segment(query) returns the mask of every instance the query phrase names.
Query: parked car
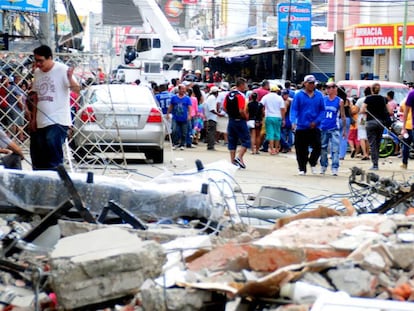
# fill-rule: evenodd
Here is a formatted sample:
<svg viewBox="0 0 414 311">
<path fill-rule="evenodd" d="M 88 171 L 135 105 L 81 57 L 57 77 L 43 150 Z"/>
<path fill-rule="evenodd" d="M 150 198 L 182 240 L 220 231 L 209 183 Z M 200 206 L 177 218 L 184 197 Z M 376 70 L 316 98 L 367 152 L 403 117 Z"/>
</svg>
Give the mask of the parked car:
<svg viewBox="0 0 414 311">
<path fill-rule="evenodd" d="M 91 155 L 95 152 L 99 153 L 120 151 L 144 153 L 147 159 L 152 159 L 154 163 L 163 163 L 164 155 L 165 128 L 163 121 L 162 114 L 152 93 L 148 87 L 128 84 L 111 84 L 107 85 L 92 85 L 83 96 L 82 105 L 76 113 L 74 120 L 74 132 L 72 146 L 76 155 L 75 159 L 80 160 Z"/>
<path fill-rule="evenodd" d="M 381 87 L 380 94 L 386 96 L 387 92 L 391 90 L 394 91 L 394 97 L 395 101 L 399 104 L 408 94 L 409 90 L 408 86 L 402 83 L 386 81 L 378 80 L 344 80 L 336 82 L 339 86 L 344 87 L 348 97 L 355 99 L 357 99 L 364 96 L 364 90 L 367 86 L 371 86 L 372 84 L 376 82 L 380 83 Z"/>
</svg>

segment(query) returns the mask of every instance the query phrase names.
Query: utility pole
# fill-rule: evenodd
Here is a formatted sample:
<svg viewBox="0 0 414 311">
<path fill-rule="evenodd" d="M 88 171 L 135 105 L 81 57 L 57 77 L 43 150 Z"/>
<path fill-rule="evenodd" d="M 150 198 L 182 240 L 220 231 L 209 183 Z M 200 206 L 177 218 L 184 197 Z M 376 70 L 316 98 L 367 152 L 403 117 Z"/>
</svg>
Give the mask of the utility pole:
<svg viewBox="0 0 414 311">
<path fill-rule="evenodd" d="M 291 20 L 291 10 L 292 0 L 290 0 L 289 4 L 287 27 L 286 35 L 284 39 L 285 40 L 285 44 L 283 60 L 283 64 L 282 79 L 285 80 L 287 79 L 288 60 L 289 46 L 289 36 Z"/>
<path fill-rule="evenodd" d="M 405 57 L 406 47 L 407 33 L 407 29 L 408 9 L 408 0 L 405 0 L 404 11 L 403 33 L 402 38 L 401 52 L 400 69 L 400 82 L 403 82 L 405 78 Z"/>
<path fill-rule="evenodd" d="M 54 52 L 56 49 L 55 26 L 55 19 L 54 21 L 55 13 L 55 9 L 54 0 L 49 0 L 49 12 L 47 13 L 40 13 L 39 18 L 39 33 L 40 43 L 48 45 Z"/>
</svg>

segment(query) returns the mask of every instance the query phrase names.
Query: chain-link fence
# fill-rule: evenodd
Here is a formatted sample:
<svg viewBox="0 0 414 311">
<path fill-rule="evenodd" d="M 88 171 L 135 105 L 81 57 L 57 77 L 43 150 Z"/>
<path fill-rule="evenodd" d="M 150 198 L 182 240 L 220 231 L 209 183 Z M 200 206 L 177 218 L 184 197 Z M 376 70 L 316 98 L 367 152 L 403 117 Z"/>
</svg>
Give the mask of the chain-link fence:
<svg viewBox="0 0 414 311">
<path fill-rule="evenodd" d="M 101 55 L 85 54 L 56 54 L 54 59 L 75 68 L 75 76 L 82 86 L 81 95 L 71 93 L 71 107 L 74 127 L 70 130 L 64 147 L 66 164 L 70 166 L 72 170 L 87 169 L 112 163 L 119 165 L 126 164 L 125 151 L 117 133 L 113 128 L 113 124 L 109 124 L 95 120 L 100 129 L 99 133 L 91 132 L 85 133 L 82 128 L 88 120 L 87 110 L 80 114 L 76 112 L 82 107 L 82 94 L 86 92 L 91 85 L 102 83 L 109 83 L 108 75 L 102 80 L 98 73 L 101 68 L 104 73 L 110 72 L 105 63 L 105 57 Z M 28 159 L 30 159 L 30 135 L 28 125 L 28 116 L 26 112 L 26 104 L 27 96 L 31 88 L 33 77 L 33 58 L 32 53 L 5 53 L 0 55 L 0 126 L 4 129 L 8 136 L 21 146 Z M 85 148 L 85 145 L 93 146 L 93 148 Z"/>
</svg>

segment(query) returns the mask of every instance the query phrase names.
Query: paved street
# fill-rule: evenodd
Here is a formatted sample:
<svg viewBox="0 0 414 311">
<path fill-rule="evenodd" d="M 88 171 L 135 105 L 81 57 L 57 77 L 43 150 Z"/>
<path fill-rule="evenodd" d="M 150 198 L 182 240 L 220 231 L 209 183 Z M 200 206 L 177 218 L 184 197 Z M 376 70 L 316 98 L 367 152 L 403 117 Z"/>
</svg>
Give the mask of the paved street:
<svg viewBox="0 0 414 311">
<path fill-rule="evenodd" d="M 356 166 L 366 170 L 371 166 L 371 161 L 363 161 L 357 158 L 351 159 L 348 154 L 346 159 L 341 162 L 341 166 L 339 170 L 339 176 L 332 176 L 329 168 L 326 175 L 312 175 L 309 168 L 306 176 L 298 176 L 295 152 L 271 156 L 265 152 L 258 155 L 246 154 L 245 161 L 248 169 L 238 169 L 235 174 L 235 178 L 241 187 L 242 192 L 256 194 L 262 186 L 268 186 L 283 187 L 300 192 L 311 198 L 333 194 L 345 194 L 349 193 L 348 182 L 350 168 Z M 205 165 L 212 162 L 223 160 L 229 161 L 229 153 L 226 147 L 222 145 L 216 145 L 216 151 L 207 151 L 204 143 L 199 144 L 197 148 L 187 149 L 183 151 L 179 150 L 172 150 L 168 142 L 165 151 L 165 161 L 163 165 L 158 164 L 154 165 L 141 163 L 128 165 L 128 168 L 136 172 L 131 178 L 145 181 L 160 174 L 166 169 L 179 173 L 196 167 L 195 162 L 199 158 Z M 380 160 L 380 170 L 375 172 L 382 177 L 394 176 L 398 180 L 405 180 L 414 174 L 414 162 L 409 163 L 409 169 L 404 171 L 399 168 L 400 159 L 396 157 L 391 157 L 384 160 Z M 116 171 L 110 170 L 105 174 L 110 174 L 119 175 Z"/>
</svg>

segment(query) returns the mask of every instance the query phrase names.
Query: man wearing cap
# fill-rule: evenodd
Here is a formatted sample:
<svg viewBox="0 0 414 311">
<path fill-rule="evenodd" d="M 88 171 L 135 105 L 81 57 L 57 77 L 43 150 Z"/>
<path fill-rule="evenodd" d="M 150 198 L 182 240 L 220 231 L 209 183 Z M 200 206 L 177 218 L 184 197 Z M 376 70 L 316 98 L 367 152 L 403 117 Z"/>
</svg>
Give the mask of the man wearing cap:
<svg viewBox="0 0 414 311">
<path fill-rule="evenodd" d="M 271 92 L 267 94 L 261 99 L 261 103 L 264 105 L 265 111 L 265 125 L 266 139 L 269 143 L 269 152 L 271 155 L 275 155 L 279 153 L 279 144 L 281 136 L 281 127 L 284 122 L 285 114 L 285 104 L 282 98 L 278 93 L 281 90 L 276 86 L 271 86 Z"/>
<path fill-rule="evenodd" d="M 195 82 L 202 82 L 203 78 L 202 80 L 201 70 L 197 69 L 196 71 L 195 69 Z"/>
<path fill-rule="evenodd" d="M 308 75 L 304 77 L 303 88 L 295 94 L 290 111 L 290 120 L 292 124 L 292 129 L 295 133 L 295 145 L 297 164 L 298 162 L 299 175 L 305 175 L 307 170 L 307 163 L 309 162 L 313 174 L 317 174 L 316 165 L 321 153 L 321 135 L 319 127 L 324 115 L 325 108 L 323 96 L 321 92 L 315 89 L 316 78 L 312 75 Z M 312 150 L 309 156 L 309 146 Z"/>
<path fill-rule="evenodd" d="M 204 76 L 203 81 L 207 83 L 213 83 L 213 78 L 209 67 L 205 67 L 204 70 Z"/>
<path fill-rule="evenodd" d="M 216 134 L 217 122 L 218 117 L 224 116 L 218 112 L 218 106 L 217 97 L 220 89 L 216 86 L 210 87 L 210 89 L 209 97 L 208 95 L 204 108 L 204 111 L 207 122 L 207 150 L 211 150 L 214 151 L 215 149 Z"/>
</svg>

